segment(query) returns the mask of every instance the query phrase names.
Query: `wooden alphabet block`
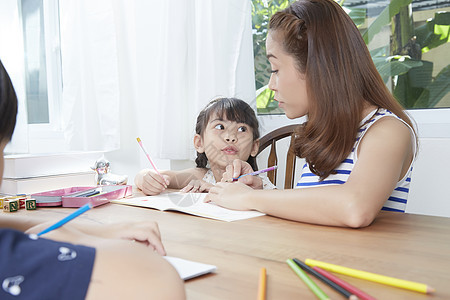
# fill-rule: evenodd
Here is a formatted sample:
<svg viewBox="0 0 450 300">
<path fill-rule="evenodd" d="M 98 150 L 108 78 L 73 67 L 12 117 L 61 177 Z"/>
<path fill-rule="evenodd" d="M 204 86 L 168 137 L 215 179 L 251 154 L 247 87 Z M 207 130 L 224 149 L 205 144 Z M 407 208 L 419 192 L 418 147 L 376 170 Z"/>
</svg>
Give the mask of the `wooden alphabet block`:
<svg viewBox="0 0 450 300">
<path fill-rule="evenodd" d="M 25 204 L 26 198 L 20 198 L 18 199 L 19 203 L 19 209 L 23 209 L 25 208 Z"/>
<path fill-rule="evenodd" d="M 19 207 L 19 203 L 18 200 L 11 200 L 7 199 L 9 200 L 5 200 L 3 206 L 3 211 L 6 212 L 13 212 L 18 211 Z"/>
<path fill-rule="evenodd" d="M 25 200 L 25 202 L 26 210 L 36 210 L 36 200 L 34 199 L 29 199 Z"/>
</svg>

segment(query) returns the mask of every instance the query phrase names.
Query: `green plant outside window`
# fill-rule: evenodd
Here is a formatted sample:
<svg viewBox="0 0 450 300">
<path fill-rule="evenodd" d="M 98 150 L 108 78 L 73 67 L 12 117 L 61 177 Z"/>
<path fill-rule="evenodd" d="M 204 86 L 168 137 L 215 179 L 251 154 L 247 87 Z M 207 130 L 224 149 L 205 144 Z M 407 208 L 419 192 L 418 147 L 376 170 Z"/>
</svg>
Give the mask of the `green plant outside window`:
<svg viewBox="0 0 450 300">
<path fill-rule="evenodd" d="M 358 3 L 349 1 L 340 3 L 358 27 L 370 51 L 373 60 L 381 76 L 396 98 L 406 109 L 450 107 L 450 14 L 450 6 L 444 2 L 437 8 L 432 7 L 420 8 L 411 0 L 392 0 L 373 17 L 366 7 L 356 7 Z M 252 0 L 253 39 L 255 63 L 255 77 L 257 92 L 256 98 L 258 114 L 276 114 L 283 113 L 273 99 L 273 92 L 266 87 L 270 77 L 270 65 L 266 57 L 265 41 L 267 33 L 268 22 L 273 14 L 279 10 L 286 7 L 295 0 Z M 382 5 L 382 2 L 368 0 L 366 4 L 371 3 Z"/>
</svg>

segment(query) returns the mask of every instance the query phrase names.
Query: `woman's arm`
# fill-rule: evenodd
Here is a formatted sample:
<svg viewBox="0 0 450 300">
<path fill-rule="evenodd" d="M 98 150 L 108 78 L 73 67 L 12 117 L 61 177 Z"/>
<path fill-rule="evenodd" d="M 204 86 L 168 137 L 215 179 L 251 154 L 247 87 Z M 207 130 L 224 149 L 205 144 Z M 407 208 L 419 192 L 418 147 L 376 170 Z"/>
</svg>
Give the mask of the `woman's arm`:
<svg viewBox="0 0 450 300">
<path fill-rule="evenodd" d="M 240 183 L 220 183 L 210 190 L 207 200 L 228 208 L 257 210 L 274 216 L 297 221 L 317 224 L 358 228 L 370 225 L 393 190 L 396 184 L 406 173 L 413 158 L 412 141 L 410 131 L 404 124 L 393 118 L 383 118 L 372 125 L 361 142 L 359 148 L 358 159 L 350 176 L 345 184 L 289 190 L 259 191 L 251 189 Z"/>
</svg>

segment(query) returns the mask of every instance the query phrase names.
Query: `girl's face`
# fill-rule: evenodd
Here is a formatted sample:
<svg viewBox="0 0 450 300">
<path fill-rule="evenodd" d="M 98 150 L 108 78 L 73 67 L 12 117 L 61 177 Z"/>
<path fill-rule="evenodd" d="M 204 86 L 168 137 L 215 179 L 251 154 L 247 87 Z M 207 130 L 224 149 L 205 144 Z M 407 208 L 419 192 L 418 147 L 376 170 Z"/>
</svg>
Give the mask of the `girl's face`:
<svg viewBox="0 0 450 300">
<path fill-rule="evenodd" d="M 308 102 L 308 98 L 306 86 L 305 76 L 299 72 L 296 66 L 296 62 L 294 58 L 283 50 L 282 44 L 278 41 L 276 31 L 269 31 L 266 41 L 266 49 L 267 57 L 271 65 L 271 75 L 268 87 L 275 93 L 274 98 L 279 103 L 279 107 L 285 111 L 286 116 L 290 119 L 298 118 L 307 114 L 309 109 Z"/>
<path fill-rule="evenodd" d="M 202 136 L 197 134 L 194 138 L 194 145 L 199 153 L 205 153 L 211 167 L 212 168 L 218 167 L 223 170 L 227 165 L 231 164 L 234 159 L 239 159 L 245 161 L 252 155 L 255 156 L 257 153 L 259 145 L 259 141 L 253 141 L 253 130 L 250 126 L 246 124 L 219 118 L 218 116 L 214 114 L 210 118 Z"/>
</svg>

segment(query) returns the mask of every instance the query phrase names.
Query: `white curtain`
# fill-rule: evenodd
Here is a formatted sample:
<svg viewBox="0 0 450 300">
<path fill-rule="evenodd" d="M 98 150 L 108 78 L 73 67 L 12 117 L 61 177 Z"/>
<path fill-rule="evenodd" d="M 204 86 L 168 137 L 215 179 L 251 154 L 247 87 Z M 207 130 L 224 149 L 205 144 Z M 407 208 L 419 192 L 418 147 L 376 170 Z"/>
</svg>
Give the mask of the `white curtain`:
<svg viewBox="0 0 450 300">
<path fill-rule="evenodd" d="M 140 136 L 153 158 L 188 159 L 193 157 L 192 140 L 197 113 L 211 100 L 217 97 L 239 97 L 255 106 L 255 92 L 251 24 L 251 4 L 249 0 L 214 1 L 210 0 L 76 0 L 59 0 L 60 9 L 62 70 L 63 74 L 62 123 L 66 149 L 74 151 L 120 151 L 120 156 L 135 156 L 140 151 L 135 138 Z"/>
<path fill-rule="evenodd" d="M 70 150 L 83 151 L 112 150 L 120 148 L 120 102 L 116 34 L 114 14 L 111 0 L 76 0 L 60 0 L 60 22 L 63 87 L 62 116 L 62 127 L 66 142 Z"/>
<path fill-rule="evenodd" d="M 255 93 L 251 23 L 251 1 L 234 0 L 222 1 L 199 0 L 195 1 L 175 0 L 165 1 L 137 1 L 136 6 L 137 68 L 139 104 L 136 111 L 137 133 L 148 147 L 153 156 L 158 158 L 179 159 L 193 158 L 192 138 L 195 132 L 195 119 L 200 110 L 212 99 L 218 97 L 239 97 L 254 105 Z"/>
<path fill-rule="evenodd" d="M 18 0 L 4 0 L 0 2 L 0 58 L 13 83 L 18 100 L 19 111 L 17 117 L 16 127 L 12 138 L 12 142 L 8 144 L 5 150 L 6 153 L 28 153 L 28 134 L 27 117 L 26 102 L 24 68 L 23 52 L 24 52 L 22 27 L 19 15 Z"/>
</svg>

